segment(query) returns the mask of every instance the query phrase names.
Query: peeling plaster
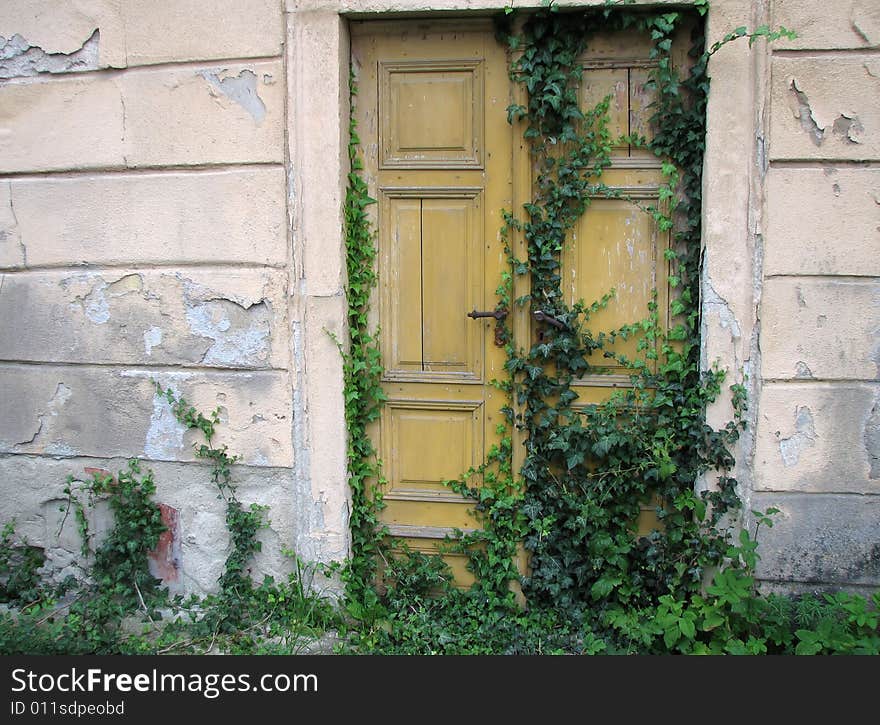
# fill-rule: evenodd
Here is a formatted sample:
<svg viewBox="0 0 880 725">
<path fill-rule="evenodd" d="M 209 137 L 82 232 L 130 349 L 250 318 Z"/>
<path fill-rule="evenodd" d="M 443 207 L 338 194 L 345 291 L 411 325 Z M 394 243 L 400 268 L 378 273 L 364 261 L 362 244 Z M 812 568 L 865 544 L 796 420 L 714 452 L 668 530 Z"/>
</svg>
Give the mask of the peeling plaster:
<svg viewBox="0 0 880 725">
<path fill-rule="evenodd" d="M 708 339 L 706 327 L 707 323 L 708 313 L 713 312 L 717 314 L 720 327 L 729 331 L 732 342 L 740 341 L 742 334 L 741 328 L 727 301 L 718 294 L 713 285 L 710 278 L 706 275 L 703 282 L 701 307 L 703 311 L 701 336 L 703 340 Z M 738 350 L 735 349 L 735 368 L 739 369 L 741 365 Z M 708 360 L 703 360 L 704 367 L 708 367 Z"/>
<path fill-rule="evenodd" d="M 218 73 L 202 70 L 199 74 L 215 89 L 247 111 L 258 124 L 262 122 L 266 113 L 266 108 L 257 91 L 257 76 L 252 70 L 244 69 L 236 76 L 226 76 L 221 78 Z M 220 70 L 221 74 L 226 72 Z"/>
<path fill-rule="evenodd" d="M 864 127 L 856 115 L 849 116 L 842 114 L 834 122 L 832 129 L 833 133 L 837 134 L 850 143 L 861 143 L 861 137 L 864 132 Z"/>
<path fill-rule="evenodd" d="M 863 436 L 865 449 L 868 458 L 869 474 L 869 479 L 880 479 L 880 398 L 875 403 L 866 422 Z"/>
<path fill-rule="evenodd" d="M 795 378 L 804 379 L 812 379 L 813 377 L 812 371 L 806 363 L 802 361 L 797 361 L 796 365 L 796 369 Z"/>
<path fill-rule="evenodd" d="M 201 361 L 204 365 L 250 365 L 256 362 L 266 364 L 270 350 L 270 308 L 265 300 L 247 307 L 226 299 L 219 299 L 192 306 L 187 306 L 186 317 L 189 328 L 193 334 L 208 338 L 214 341 L 206 351 Z"/>
<path fill-rule="evenodd" d="M 799 119 L 802 128 L 810 137 L 815 146 L 821 146 L 827 138 L 827 132 L 830 127 L 832 133 L 840 137 L 847 143 L 857 144 L 862 142 L 861 138 L 864 133 L 865 129 L 857 114 L 849 110 L 840 112 L 832 121 L 831 114 L 820 113 L 810 102 L 805 92 L 799 89 L 797 79 L 791 79 L 790 86 L 796 106 L 792 108 L 795 118 Z"/>
<path fill-rule="evenodd" d="M 801 454 L 804 450 L 813 446 L 817 437 L 811 411 L 808 406 L 797 407 L 795 419 L 795 434 L 790 437 L 781 439 L 778 444 L 785 468 L 797 466 Z"/>
<path fill-rule="evenodd" d="M 105 324 L 110 320 L 111 314 L 109 300 L 133 293 L 143 293 L 143 277 L 139 274 L 128 274 L 108 283 L 98 274 L 86 274 L 62 279 L 60 283 L 65 290 L 79 287 L 90 286 L 89 291 L 84 294 L 76 294 L 71 305 L 75 307 L 80 305 L 88 319 L 95 324 Z"/>
<path fill-rule="evenodd" d="M 48 428 L 48 419 L 57 418 L 61 411 L 73 394 L 72 390 L 62 382 L 58 382 L 51 398 L 47 401 L 45 411 L 38 414 L 36 422 L 36 428 L 31 437 L 17 442 L 15 446 L 26 446 L 35 444 L 40 436 L 45 433 Z M 76 451 L 68 445 L 55 441 L 44 446 L 44 451 L 49 454 L 70 455 L 76 455 Z"/>
<path fill-rule="evenodd" d="M 156 395 L 153 399 L 153 410 L 144 445 L 144 454 L 149 458 L 159 460 L 178 460 L 184 448 L 184 436 L 187 430 L 186 426 L 178 422 L 167 399 Z M 180 395 L 175 389 L 175 395 Z"/>
<path fill-rule="evenodd" d="M 850 25 L 855 34 L 869 46 L 873 46 L 877 45 L 880 38 L 877 34 L 879 30 L 878 23 L 880 16 L 874 3 L 877 0 L 868 0 L 864 3 L 854 5 L 850 17 Z M 870 6 L 867 8 L 863 7 L 866 5 Z"/>
<path fill-rule="evenodd" d="M 153 348 L 161 345 L 163 338 L 163 332 L 161 328 L 154 326 L 150 326 L 150 328 L 143 333 L 144 346 L 146 355 L 151 356 Z"/>
<path fill-rule="evenodd" d="M 95 70 L 99 69 L 99 43 L 100 33 L 97 27 L 78 49 L 68 53 L 60 52 L 48 52 L 36 45 L 31 45 L 25 38 L 18 34 L 13 34 L 10 38 L 0 37 L 0 79 L 33 76 L 44 73 L 53 74 Z"/>
<path fill-rule="evenodd" d="M 795 112 L 795 117 L 799 119 L 803 130 L 808 134 L 815 145 L 820 146 L 824 139 L 824 127 L 821 127 L 814 117 L 813 112 L 806 94 L 798 88 L 796 79 L 791 79 L 790 88 L 794 95 L 798 106 Z"/>
</svg>

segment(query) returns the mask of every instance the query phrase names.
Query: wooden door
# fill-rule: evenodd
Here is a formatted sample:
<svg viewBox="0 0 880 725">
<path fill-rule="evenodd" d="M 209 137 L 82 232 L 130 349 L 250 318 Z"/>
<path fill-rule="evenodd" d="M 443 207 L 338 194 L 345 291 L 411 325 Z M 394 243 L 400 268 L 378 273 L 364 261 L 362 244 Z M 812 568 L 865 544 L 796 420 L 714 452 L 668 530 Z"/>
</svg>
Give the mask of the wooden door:
<svg viewBox="0 0 880 725">
<path fill-rule="evenodd" d="M 443 482 L 483 463 L 487 451 L 495 442 L 505 400 L 489 381 L 504 378 L 504 350 L 494 344 L 494 319 L 469 319 L 467 312 L 495 310 L 496 289 L 507 266 L 500 234 L 503 210 L 518 209 L 530 196 L 530 160 L 520 129 L 508 125 L 506 110 L 511 102 L 524 103 L 523 90 L 510 82 L 505 50 L 495 39 L 489 21 L 434 21 L 352 22 L 352 61 L 359 89 L 355 108 L 370 195 L 377 200 L 372 222 L 378 231 L 378 286 L 373 305 L 374 323 L 379 326 L 387 402 L 373 434 L 385 477 L 383 518 L 391 533 L 417 550 L 430 552 L 456 528 L 467 530 L 476 526 L 468 511 L 474 504 L 451 491 Z M 569 302 L 597 300 L 613 288 L 617 297 L 591 321 L 597 332 L 645 319 L 655 290 L 662 323 L 668 323 L 668 270 L 664 255 L 670 239 L 641 207 L 657 204 L 662 165 L 651 152 L 629 145 L 618 145 L 603 179 L 627 198 L 597 198 L 575 228 L 562 253 L 563 287 Z M 610 130 L 613 137 L 639 133 L 650 139 L 649 40 L 629 31 L 593 39 L 583 59 L 585 70 L 580 92 L 585 111 L 610 94 Z M 610 364 L 574 384 L 581 406 L 604 400 L 612 389 L 630 384 L 626 369 Z M 542 330 L 527 308 L 514 306 L 508 319 L 519 347 L 536 341 Z M 448 559 L 460 583 L 470 581 L 462 560 Z M 639 527 L 645 532 L 657 523 L 647 505 Z M 635 355 L 635 342 L 620 340 L 615 350 Z M 527 291 L 528 278 L 516 278 L 516 296 Z M 519 237 L 515 254 L 527 257 Z M 514 469 L 523 447 L 514 445 Z"/>
<path fill-rule="evenodd" d="M 570 304 L 580 299 L 590 304 L 612 290 L 616 294 L 606 308 L 591 316 L 590 325 L 594 332 L 608 332 L 649 317 L 649 304 L 656 300 L 660 325 L 666 330 L 670 324 L 669 301 L 673 291 L 669 285 L 669 264 L 664 255 L 670 244 L 670 232 L 661 230 L 647 208 L 660 205 L 659 190 L 664 181 L 660 161 L 650 150 L 638 145 L 619 143 L 612 148 L 610 167 L 603 174 L 602 181 L 620 193 L 621 198 L 594 197 L 586 213 L 578 221 L 562 253 L 561 266 L 563 290 Z M 650 71 L 658 62 L 650 58 L 650 38 L 634 31 L 623 31 L 592 38 L 587 52 L 580 58 L 584 68 L 580 89 L 581 107 L 585 112 L 610 95 L 609 129 L 612 140 L 639 134 L 649 142 L 653 134 L 649 122 L 657 92 L 648 84 Z M 604 401 L 614 389 L 631 385 L 629 370 L 615 360 L 594 356 L 590 361 L 594 371 L 573 384 L 580 406 Z M 632 360 L 646 354 L 637 350 L 637 338 L 618 339 L 606 348 Z M 645 534 L 657 526 L 656 499 L 645 504 L 638 522 L 638 534 Z M 686 63 L 686 29 L 682 30 L 674 45 L 673 61 L 677 66 Z M 656 361 L 647 361 L 655 369 Z"/>
<path fill-rule="evenodd" d="M 494 38 L 490 22 L 433 22 L 352 23 L 352 59 L 358 85 L 356 116 L 365 157 L 365 176 L 375 207 L 378 236 L 378 286 L 373 307 L 380 333 L 386 400 L 375 436 L 385 481 L 383 519 L 391 533 L 417 550 L 431 552 L 453 529 L 469 530 L 477 525 L 468 513 L 473 504 L 443 484 L 482 463 L 489 448 L 498 441 L 497 424 L 502 421 L 503 397 L 489 382 L 503 377 L 504 349 L 495 344 L 495 319 L 467 317 L 467 312 L 495 310 L 497 289 L 506 260 L 500 236 L 503 209 L 511 209 L 512 130 L 505 120 L 510 93 L 505 50 Z M 468 580 L 463 557 L 447 558 L 461 583 Z"/>
</svg>

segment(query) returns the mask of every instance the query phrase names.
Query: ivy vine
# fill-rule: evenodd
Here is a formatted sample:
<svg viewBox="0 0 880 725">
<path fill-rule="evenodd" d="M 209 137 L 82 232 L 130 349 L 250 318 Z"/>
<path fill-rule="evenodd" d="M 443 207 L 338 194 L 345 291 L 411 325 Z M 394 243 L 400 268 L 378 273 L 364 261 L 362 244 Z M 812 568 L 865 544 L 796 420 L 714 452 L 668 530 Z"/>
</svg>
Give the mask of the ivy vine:
<svg viewBox="0 0 880 725">
<path fill-rule="evenodd" d="M 529 14 L 516 32 L 511 8 L 498 19 L 497 36 L 511 51 L 511 79 L 527 89 L 528 103 L 508 108 L 509 121 L 523 124 L 535 171 L 532 197 L 521 213 L 505 212 L 504 240 L 520 233 L 526 241 L 527 258 L 517 259 L 508 248 L 510 270 L 499 286 L 499 304 L 538 310 L 562 324 L 548 327 L 541 340 L 526 349 L 516 348 L 510 329 L 501 330 L 507 345 L 507 379 L 495 383 L 511 397 L 501 445 L 490 452 L 484 465 L 449 485 L 473 498 L 483 529 L 458 540 L 459 549 L 468 552 L 477 581 L 470 594 L 503 607 L 511 607 L 510 584 L 519 579 L 531 607 L 564 612 L 567 621 L 599 620 L 604 612 L 634 611 L 666 601 L 685 602 L 700 594 L 707 571 L 724 563 L 747 564 L 737 554 L 732 558 L 728 522 L 740 507 L 731 451 L 744 425 L 745 389 L 739 385 L 730 386 L 735 418 L 719 430 L 706 423 L 706 407 L 723 392 L 725 372 L 701 369 L 699 356 L 701 197 L 709 57 L 725 44 L 740 37 L 774 39 L 790 31 L 738 28 L 707 49 L 701 19 L 707 4 L 697 3 L 697 11 L 641 12 L 615 7 L 562 12 L 554 5 Z M 561 287 L 560 256 L 569 235 L 594 198 L 628 198 L 602 181 L 614 144 L 626 143 L 649 150 L 660 160 L 664 179 L 657 204 L 642 208 L 673 241 L 664 255 L 670 269 L 672 327 L 665 328 L 655 299 L 643 319 L 615 330 L 596 330 L 590 317 L 613 301 L 613 289 L 600 300 L 567 303 Z M 362 492 L 364 480 L 380 473 L 364 424 L 378 417 L 381 404 L 381 367 L 375 336 L 366 328 L 366 306 L 374 278 L 375 249 L 363 206 L 372 202 L 359 175 L 354 132 L 351 150 L 353 165 L 346 208 L 349 265 L 352 344 L 346 363 L 352 487 L 355 496 L 353 572 L 376 574 L 370 562 L 382 545 L 377 531 L 379 498 L 368 500 Z M 654 137 L 613 139 L 607 127 L 609 98 L 588 109 L 580 109 L 578 89 L 584 71 L 580 59 L 595 34 L 633 29 L 651 38 L 652 84 L 657 98 L 650 121 Z M 629 372 L 630 384 L 599 405 L 578 404 L 577 381 L 610 358 Z M 673 40 L 682 28 L 690 28 L 689 64 L 683 69 L 672 62 Z M 641 508 L 656 501 L 659 529 L 640 537 L 634 529 Z M 520 471 L 512 471 L 513 430 L 524 433 L 526 456 Z M 639 354 L 630 360 L 611 349 L 613 341 L 636 338 Z M 529 275 L 530 293 L 511 301 L 513 275 Z M 529 555 L 528 573 L 521 578 L 512 562 L 521 541 Z M 424 579 L 436 588 L 436 565 L 421 562 Z M 697 481 L 708 474 L 715 478 L 711 490 L 696 494 Z M 479 472 L 481 486 L 468 485 Z"/>
</svg>

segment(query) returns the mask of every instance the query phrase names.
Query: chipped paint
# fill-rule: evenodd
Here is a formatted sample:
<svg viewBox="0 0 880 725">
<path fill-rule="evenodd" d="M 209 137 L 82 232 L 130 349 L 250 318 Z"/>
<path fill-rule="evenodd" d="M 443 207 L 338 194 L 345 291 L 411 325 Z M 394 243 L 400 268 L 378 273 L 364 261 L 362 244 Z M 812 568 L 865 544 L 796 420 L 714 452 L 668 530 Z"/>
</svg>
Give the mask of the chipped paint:
<svg viewBox="0 0 880 725">
<path fill-rule="evenodd" d="M 851 115 L 841 114 L 834 122 L 832 128 L 833 133 L 843 138 L 850 143 L 861 143 L 861 137 L 864 133 L 865 129 L 858 117 L 855 114 Z"/>
<path fill-rule="evenodd" d="M 814 145 L 819 147 L 827 140 L 829 127 L 832 134 L 842 138 L 846 143 L 857 144 L 862 143 L 865 127 L 855 112 L 848 110 L 840 112 L 832 118 L 833 114 L 821 113 L 812 105 L 806 93 L 799 87 L 797 79 L 791 79 L 789 87 L 793 96 L 792 111 L 794 115 L 800 122 L 802 128 L 809 136 Z"/>
<path fill-rule="evenodd" d="M 863 439 L 865 449 L 868 461 L 869 475 L 869 479 L 880 479 L 880 396 L 878 396 L 865 424 Z"/>
<path fill-rule="evenodd" d="M 813 378 L 812 372 L 808 365 L 803 361 L 798 360 L 796 364 L 795 378 L 804 379 L 809 379 Z"/>
<path fill-rule="evenodd" d="M 8 203 L 0 205 L 0 267 L 11 266 L 9 263 L 27 266 L 27 249 L 22 239 L 19 225 L 13 201 L 13 186 L 10 180 L 3 185 L 8 196 Z M 16 260 L 11 250 L 14 245 L 18 247 L 20 254 L 20 259 Z"/>
<path fill-rule="evenodd" d="M 155 395 L 152 402 L 153 409 L 144 445 L 144 453 L 147 458 L 158 460 L 178 460 L 184 449 L 184 438 L 187 428 L 176 419 L 170 405 L 166 399 Z M 176 390 L 175 394 L 179 395 Z"/>
<path fill-rule="evenodd" d="M 93 70 L 97 70 L 99 66 L 99 45 L 100 31 L 96 28 L 79 48 L 68 53 L 62 52 L 48 52 L 38 45 L 34 45 L 17 33 L 8 38 L 0 36 L 0 79 L 34 76 L 41 74 L 54 74 Z"/>
<path fill-rule="evenodd" d="M 161 328 L 154 326 L 150 326 L 143 334 L 145 354 L 151 356 L 153 348 L 161 345 L 163 338 L 163 332 Z"/>
<path fill-rule="evenodd" d="M 213 343 L 206 351 L 201 361 L 204 365 L 234 366 L 251 365 L 264 366 L 268 362 L 270 350 L 271 315 L 269 305 L 264 301 L 246 307 L 227 299 L 219 299 L 187 307 L 186 318 L 190 330 L 193 334 L 212 339 Z"/>
<path fill-rule="evenodd" d="M 824 140 L 825 126 L 820 124 L 815 117 L 808 98 L 806 94 L 799 88 L 795 79 L 792 79 L 789 86 L 796 100 L 796 108 L 793 109 L 795 117 L 799 119 L 802 128 L 810 137 L 812 141 L 816 146 L 820 146 Z"/>
<path fill-rule="evenodd" d="M 91 273 L 64 278 L 60 282 L 61 287 L 73 295 L 73 299 L 70 305 L 74 308 L 81 307 L 87 318 L 95 324 L 103 325 L 107 323 L 111 317 L 109 300 L 130 294 L 143 292 L 143 277 L 139 274 L 128 274 L 108 283 L 101 275 Z"/>
<path fill-rule="evenodd" d="M 780 439 L 779 444 L 779 449 L 785 467 L 792 467 L 797 465 L 804 450 L 813 446 L 817 437 L 811 410 L 806 406 L 797 407 L 795 418 L 795 433 L 791 437 Z"/>
<path fill-rule="evenodd" d="M 236 76 L 227 76 L 223 75 L 226 71 L 213 72 L 204 70 L 199 73 L 212 87 L 247 111 L 258 124 L 262 122 L 266 114 L 266 107 L 259 95 L 257 89 L 257 76 L 252 70 L 244 69 Z"/>
</svg>

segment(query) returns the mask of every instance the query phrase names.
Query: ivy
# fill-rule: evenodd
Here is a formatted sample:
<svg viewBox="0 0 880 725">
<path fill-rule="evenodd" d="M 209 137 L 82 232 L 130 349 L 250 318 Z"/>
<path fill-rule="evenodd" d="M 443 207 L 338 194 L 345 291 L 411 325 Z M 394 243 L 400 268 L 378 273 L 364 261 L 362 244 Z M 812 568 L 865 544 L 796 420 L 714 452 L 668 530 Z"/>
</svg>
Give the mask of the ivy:
<svg viewBox="0 0 880 725">
<path fill-rule="evenodd" d="M 742 385 L 729 386 L 735 418 L 717 430 L 706 422 L 706 408 L 724 392 L 725 372 L 701 369 L 699 300 L 702 182 L 709 58 L 726 44 L 740 38 L 772 40 L 792 33 L 784 28 L 736 29 L 707 49 L 700 17 L 708 11 L 706 2 L 689 11 L 638 12 L 615 6 L 562 12 L 552 2 L 527 17 L 516 33 L 512 7 L 498 18 L 496 36 L 512 50 L 511 79 L 527 91 L 527 104 L 508 107 L 508 120 L 523 126 L 535 173 L 532 199 L 519 211 L 504 212 L 503 240 L 522 234 L 528 255 L 518 260 L 507 245 L 510 268 L 499 288 L 499 305 L 514 305 L 558 322 L 527 350 L 515 347 L 510 329 L 499 323 L 507 352 L 506 379 L 495 384 L 510 397 L 501 445 L 489 452 L 486 462 L 448 485 L 472 498 L 482 529 L 448 544 L 467 554 L 477 581 L 468 593 L 454 590 L 438 561 L 410 555 L 404 585 L 385 594 L 389 616 L 422 628 L 421 613 L 495 611 L 511 616 L 511 584 L 520 581 L 532 611 L 553 611 L 566 632 L 571 623 L 608 634 L 612 649 L 636 640 L 650 650 L 654 634 L 628 635 L 628 621 L 649 611 L 678 625 L 685 640 L 709 646 L 696 627 L 719 632 L 714 606 L 724 609 L 729 632 L 736 629 L 727 616 L 741 592 L 753 589 L 754 541 L 747 535 L 732 543 L 729 527 L 740 508 L 731 452 L 743 429 L 746 394 Z M 560 284 L 561 253 L 572 230 L 595 198 L 629 199 L 672 239 L 664 258 L 669 267 L 672 325 L 666 329 L 655 297 L 644 318 L 614 330 L 597 330 L 591 318 L 614 301 L 614 289 L 598 300 L 567 303 Z M 595 35 L 632 28 L 651 40 L 651 80 L 656 97 L 650 121 L 654 137 L 612 138 L 607 124 L 609 97 L 590 108 L 580 109 L 578 89 L 584 71 L 579 60 Z M 603 182 L 613 147 L 621 142 L 648 150 L 659 160 L 664 181 L 656 204 L 644 205 Z M 347 365 L 371 366 L 370 392 L 348 382 L 347 402 L 374 421 L 382 402 L 378 350 L 353 347 Z M 629 372 L 630 385 L 599 404 L 579 404 L 576 382 L 586 374 L 599 372 L 609 358 Z M 359 542 L 376 542 L 377 504 L 360 497 L 358 471 L 379 478 L 374 451 L 351 458 L 358 521 L 370 524 L 356 535 Z M 348 273 L 371 288 L 375 252 L 364 215 L 346 226 L 350 255 L 360 261 Z M 687 67 L 673 64 L 673 41 L 687 28 L 691 30 Z M 639 512 L 652 504 L 661 525 L 643 537 L 635 532 Z M 365 333 L 366 297 L 355 297 L 352 343 Z M 352 175 L 347 210 L 369 203 L 363 181 Z M 525 461 L 519 471 L 512 471 L 514 430 L 525 439 Z M 521 578 L 512 564 L 520 541 L 529 555 L 529 571 Z M 513 275 L 529 275 L 530 292 L 512 301 Z M 638 354 L 629 360 L 611 347 L 618 340 L 636 340 Z M 353 566 L 375 573 L 365 559 L 377 551 L 356 547 Z M 711 490 L 696 494 L 698 481 L 711 476 Z M 665 648 L 675 648 L 671 631 L 661 631 Z M 351 427 L 351 438 L 364 438 L 365 427 Z M 709 573 L 718 572 L 711 590 L 703 587 Z"/>
<path fill-rule="evenodd" d="M 368 430 L 379 417 L 385 396 L 381 386 L 382 366 L 377 333 L 372 331 L 368 320 L 371 294 L 376 282 L 376 251 L 367 208 L 374 203 L 360 174 L 362 167 L 354 111 L 357 89 L 353 73 L 350 78 L 351 115 L 348 152 L 350 165 L 344 208 L 344 230 L 346 245 L 348 320 L 349 339 L 347 350 L 340 345 L 343 357 L 345 418 L 348 432 L 347 458 L 352 505 L 350 524 L 352 540 L 352 558 L 344 573 L 349 606 L 355 617 L 367 617 L 379 606 L 374 587 L 377 573 L 376 562 L 384 558 L 384 530 L 377 516 L 383 505 L 380 486 L 370 484 L 381 481 L 381 471 Z"/>
<path fill-rule="evenodd" d="M 721 565 L 728 549 L 728 533 L 719 523 L 739 508 L 731 451 L 744 424 L 745 389 L 732 386 L 735 419 L 718 431 L 706 424 L 705 409 L 720 394 L 725 376 L 720 370 L 701 371 L 699 355 L 701 198 L 709 56 L 726 43 L 741 37 L 780 37 L 765 27 L 751 34 L 739 28 L 706 51 L 702 27 L 687 12 L 635 13 L 610 8 L 564 13 L 554 7 L 527 17 L 520 35 L 513 34 L 508 16 L 498 35 L 515 51 L 510 77 L 528 90 L 528 105 L 508 108 L 510 121 L 523 120 L 536 174 L 533 199 L 524 207 L 524 220 L 508 215 L 509 230 L 523 233 L 529 258 L 510 261 L 517 273 L 530 275 L 531 291 L 516 303 L 563 323 L 547 327 L 539 343 L 510 355 L 508 365 L 519 413 L 516 423 L 526 433 L 526 460 L 520 472 L 526 486 L 521 508 L 529 520 L 525 543 L 531 555 L 531 570 L 523 585 L 531 601 L 565 609 L 576 619 L 609 607 L 655 605 L 666 595 L 681 601 L 699 592 L 707 569 Z M 669 285 L 677 291 L 671 307 L 676 319 L 670 330 L 663 327 L 655 298 L 644 319 L 608 332 L 595 329 L 590 316 L 613 302 L 613 289 L 600 301 L 566 303 L 561 287 L 560 256 L 569 233 L 595 198 L 627 198 L 603 183 L 603 173 L 611 165 L 611 148 L 622 142 L 648 149 L 659 159 L 665 180 L 656 205 L 642 208 L 673 241 L 664 256 L 670 266 Z M 607 127 L 608 97 L 589 109 L 580 109 L 577 90 L 584 71 L 578 60 L 594 35 L 632 28 L 651 38 L 651 83 L 657 98 L 650 121 L 654 138 L 611 138 Z M 598 405 L 579 405 L 575 382 L 609 357 L 629 371 L 631 385 Z M 672 58 L 673 38 L 684 24 L 692 25 L 689 68 L 676 68 Z M 641 538 L 634 533 L 640 509 L 653 500 L 662 527 Z M 618 338 L 638 340 L 639 357 L 629 360 L 609 348 Z M 713 471 L 715 490 L 695 495 L 696 482 Z"/>
</svg>

